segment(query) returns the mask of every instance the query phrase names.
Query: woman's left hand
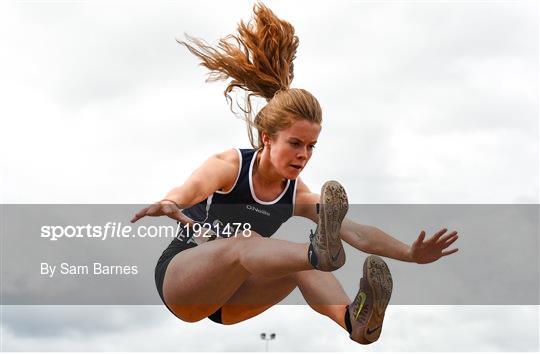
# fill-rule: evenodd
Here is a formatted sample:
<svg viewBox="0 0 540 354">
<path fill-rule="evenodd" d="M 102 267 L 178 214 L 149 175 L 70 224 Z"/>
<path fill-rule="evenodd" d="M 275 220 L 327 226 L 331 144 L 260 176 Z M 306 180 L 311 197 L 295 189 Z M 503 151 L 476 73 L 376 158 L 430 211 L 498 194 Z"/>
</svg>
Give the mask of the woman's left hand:
<svg viewBox="0 0 540 354">
<path fill-rule="evenodd" d="M 456 248 L 451 250 L 445 251 L 448 247 L 458 239 L 458 234 L 456 230 L 444 236 L 447 230 L 446 228 L 439 231 L 427 240 L 424 240 L 425 236 L 425 231 L 422 231 L 416 241 L 415 240 L 409 249 L 409 256 L 412 261 L 421 264 L 431 263 L 442 257 L 452 254 L 459 250 Z"/>
</svg>

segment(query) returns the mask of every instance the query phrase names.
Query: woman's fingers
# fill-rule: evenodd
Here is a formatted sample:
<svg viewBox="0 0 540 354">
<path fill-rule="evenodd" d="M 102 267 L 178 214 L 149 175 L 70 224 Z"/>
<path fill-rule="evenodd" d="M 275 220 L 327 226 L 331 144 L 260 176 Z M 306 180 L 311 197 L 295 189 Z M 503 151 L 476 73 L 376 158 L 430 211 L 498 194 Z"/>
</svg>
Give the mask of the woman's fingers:
<svg viewBox="0 0 540 354">
<path fill-rule="evenodd" d="M 446 256 L 454 253 L 458 251 L 459 249 L 457 248 L 455 249 L 453 249 L 449 251 L 446 251 L 442 252 L 442 256 Z"/>
<path fill-rule="evenodd" d="M 188 224 L 192 225 L 194 222 L 193 220 L 189 218 L 184 214 L 183 214 L 181 209 L 179 209 L 177 205 L 172 203 L 170 204 L 158 204 L 158 207 L 159 211 L 155 212 L 157 213 L 152 216 L 158 216 L 165 215 L 170 218 L 178 221 L 184 224 Z"/>
<path fill-rule="evenodd" d="M 133 223 L 137 221 L 143 217 L 147 215 L 147 212 L 150 207 L 146 207 L 144 208 L 135 214 L 131 220 L 131 223 Z"/>
<path fill-rule="evenodd" d="M 134 215 L 131 221 L 133 223 L 145 216 L 161 216 L 165 215 L 173 219 L 185 224 L 193 224 L 194 221 L 183 214 L 176 204 L 168 203 L 167 204 L 155 203 L 141 210 Z"/>
<path fill-rule="evenodd" d="M 159 216 L 168 214 L 173 212 L 173 211 L 172 207 L 169 212 L 166 208 L 170 208 L 168 204 L 162 205 L 158 203 L 149 206 L 136 213 L 135 215 L 131 220 L 132 224 L 133 223 L 145 216 Z"/>
<path fill-rule="evenodd" d="M 414 241 L 412 246 L 414 247 L 418 247 L 423 243 L 425 236 L 425 231 L 422 230 L 420 234 L 416 240 Z"/>
<path fill-rule="evenodd" d="M 439 239 L 447 230 L 446 228 L 443 228 L 433 235 L 428 241 L 430 243 L 436 243 Z"/>
<path fill-rule="evenodd" d="M 457 231 L 454 231 L 449 234 L 442 237 L 436 242 L 439 244 L 443 244 L 449 240 L 450 239 L 457 235 Z"/>
<path fill-rule="evenodd" d="M 449 239 L 444 243 L 442 245 L 442 249 L 445 249 L 455 242 L 459 237 L 458 235 L 454 235 L 453 237 Z"/>
</svg>

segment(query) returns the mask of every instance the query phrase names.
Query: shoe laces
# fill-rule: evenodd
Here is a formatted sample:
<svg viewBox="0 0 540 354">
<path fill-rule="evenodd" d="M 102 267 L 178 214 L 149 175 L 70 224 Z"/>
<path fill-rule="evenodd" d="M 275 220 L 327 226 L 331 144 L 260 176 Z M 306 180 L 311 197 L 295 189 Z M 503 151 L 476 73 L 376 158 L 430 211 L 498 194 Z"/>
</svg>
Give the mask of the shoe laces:
<svg viewBox="0 0 540 354">
<path fill-rule="evenodd" d="M 310 241 L 312 241 L 316 234 L 313 230 L 314 229 L 310 229 L 310 236 L 309 234 Z"/>
<path fill-rule="evenodd" d="M 321 247 L 320 240 L 320 238 L 316 238 L 317 232 L 319 228 L 319 226 L 318 224 L 315 230 L 315 231 L 312 229 L 310 229 L 310 233 L 309 237 L 310 241 L 313 245 L 314 246 Z M 317 215 L 320 215 L 320 203 L 317 203 L 316 206 L 316 211 Z M 313 240 L 315 239 L 315 244 L 314 244 Z"/>
<path fill-rule="evenodd" d="M 319 227 L 317 225 L 317 227 L 314 232 L 313 229 L 310 229 L 310 236 L 309 234 L 310 242 L 311 244 L 318 249 L 326 249 L 326 245 L 325 247 L 324 242 L 321 241 L 321 237 L 315 237 L 317 236 Z"/>
</svg>

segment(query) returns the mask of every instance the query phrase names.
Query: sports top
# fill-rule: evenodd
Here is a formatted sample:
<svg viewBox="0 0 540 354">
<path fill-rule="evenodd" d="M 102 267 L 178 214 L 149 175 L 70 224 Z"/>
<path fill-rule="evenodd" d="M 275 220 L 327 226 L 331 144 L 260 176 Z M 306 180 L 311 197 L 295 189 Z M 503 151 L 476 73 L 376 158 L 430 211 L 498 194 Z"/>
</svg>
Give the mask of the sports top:
<svg viewBox="0 0 540 354">
<path fill-rule="evenodd" d="M 283 191 L 275 200 L 267 202 L 259 200 L 255 194 L 252 180 L 254 163 L 260 150 L 252 149 L 235 149 L 239 156 L 240 161 L 238 175 L 235 183 L 230 191 L 217 191 L 201 202 L 183 210 L 184 214 L 205 227 L 211 226 L 213 231 L 220 237 L 226 237 L 231 236 L 230 229 L 237 230 L 240 223 L 240 233 L 249 224 L 248 228 L 265 237 L 270 237 L 278 230 L 280 226 L 292 216 L 296 192 L 296 180 L 288 180 Z M 222 231 L 226 229 L 229 224 L 228 232 Z"/>
</svg>

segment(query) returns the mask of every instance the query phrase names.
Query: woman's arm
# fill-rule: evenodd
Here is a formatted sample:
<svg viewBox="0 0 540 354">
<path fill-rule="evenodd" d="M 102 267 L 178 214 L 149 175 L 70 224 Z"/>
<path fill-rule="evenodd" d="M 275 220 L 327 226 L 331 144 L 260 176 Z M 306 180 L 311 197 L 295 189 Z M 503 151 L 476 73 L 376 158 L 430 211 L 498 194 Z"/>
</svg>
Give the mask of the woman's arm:
<svg viewBox="0 0 540 354">
<path fill-rule="evenodd" d="M 200 202 L 218 190 L 228 190 L 234 183 L 236 179 L 240 162 L 236 150 L 232 149 L 221 153 L 214 155 L 209 158 L 198 168 L 193 172 L 183 185 L 172 189 L 171 191 L 167 193 L 164 199 L 141 210 L 134 215 L 131 222 L 135 222 L 145 216 L 159 216 L 166 215 L 173 219 L 190 224 L 194 221 L 184 216 L 181 210 Z"/>
<path fill-rule="evenodd" d="M 232 149 L 222 153 L 216 154 L 207 159 L 200 167 L 195 170 L 185 182 L 181 186 L 174 188 L 166 194 L 165 199 L 173 201 L 181 208 L 186 208 L 198 203 L 205 199 L 216 191 L 221 190 L 225 191 L 235 182 L 238 171 L 240 161 L 236 150 Z"/>
<path fill-rule="evenodd" d="M 398 240 L 376 227 L 357 223 L 347 218 L 342 221 L 341 232 L 341 238 L 355 248 L 363 252 L 408 262 L 425 263 L 430 263 L 444 256 L 457 252 L 459 249 L 453 249 L 449 251 L 444 251 L 459 238 L 456 231 L 444 235 L 448 229 L 443 229 L 434 234 L 430 239 L 424 241 L 426 232 L 422 231 L 417 239 L 410 246 Z M 316 205 L 320 199 L 319 195 L 310 192 L 307 186 L 298 178 L 296 205 L 294 215 L 308 218 L 318 223 L 319 217 L 316 212 Z"/>
<path fill-rule="evenodd" d="M 413 261 L 410 254 L 410 246 L 398 240 L 376 227 L 357 223 L 347 218 L 345 218 L 342 223 L 341 230 L 341 238 L 355 248 L 364 252 L 408 262 L 412 262 Z"/>
<path fill-rule="evenodd" d="M 341 231 L 341 238 L 354 247 L 365 252 L 404 261 L 424 264 L 433 262 L 445 256 L 455 253 L 459 249 L 445 250 L 459 238 L 457 230 L 445 235 L 448 230 L 444 228 L 435 233 L 431 238 L 425 241 L 425 231 L 421 231 L 417 239 L 409 246 L 394 238 L 376 227 L 363 225 L 357 223 L 349 219 L 345 219 L 342 224 Z"/>
</svg>

